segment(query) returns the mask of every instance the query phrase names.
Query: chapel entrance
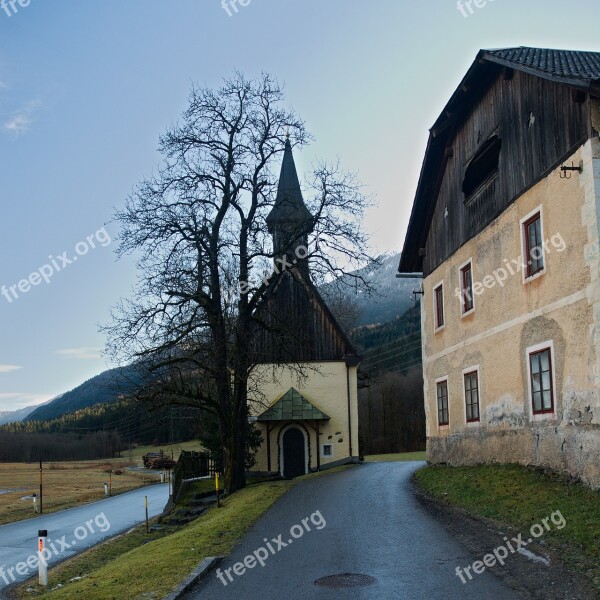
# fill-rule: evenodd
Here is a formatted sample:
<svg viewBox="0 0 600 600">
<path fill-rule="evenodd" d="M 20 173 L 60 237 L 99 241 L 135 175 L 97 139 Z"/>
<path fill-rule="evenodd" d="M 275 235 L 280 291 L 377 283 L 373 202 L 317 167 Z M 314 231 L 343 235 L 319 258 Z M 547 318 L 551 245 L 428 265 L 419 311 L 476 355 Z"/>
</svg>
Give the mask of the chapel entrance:
<svg viewBox="0 0 600 600">
<path fill-rule="evenodd" d="M 283 453 L 283 478 L 294 478 L 306 474 L 306 458 L 305 439 L 303 434 L 300 429 L 293 427 L 288 429 L 284 432 L 282 441 Z"/>
</svg>

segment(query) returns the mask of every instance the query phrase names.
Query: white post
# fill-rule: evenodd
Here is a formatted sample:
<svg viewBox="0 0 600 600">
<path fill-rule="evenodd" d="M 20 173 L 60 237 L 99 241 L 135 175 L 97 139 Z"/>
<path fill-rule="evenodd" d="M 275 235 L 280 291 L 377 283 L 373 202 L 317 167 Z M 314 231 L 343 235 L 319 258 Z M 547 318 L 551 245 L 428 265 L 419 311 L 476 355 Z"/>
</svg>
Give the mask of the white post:
<svg viewBox="0 0 600 600">
<path fill-rule="evenodd" d="M 37 497 L 37 493 L 33 493 L 33 503 L 34 513 L 38 513 Z"/>
<path fill-rule="evenodd" d="M 105 496 L 109 496 L 109 488 L 108 483 L 104 483 L 104 490 Z"/>
<path fill-rule="evenodd" d="M 47 530 L 38 530 L 38 553 L 39 575 L 39 584 L 43 586 L 48 586 L 48 567 L 45 554 L 47 535 Z"/>
<path fill-rule="evenodd" d="M 165 476 L 164 472 L 161 472 L 160 475 L 160 482 L 163 483 L 165 482 Z"/>
</svg>

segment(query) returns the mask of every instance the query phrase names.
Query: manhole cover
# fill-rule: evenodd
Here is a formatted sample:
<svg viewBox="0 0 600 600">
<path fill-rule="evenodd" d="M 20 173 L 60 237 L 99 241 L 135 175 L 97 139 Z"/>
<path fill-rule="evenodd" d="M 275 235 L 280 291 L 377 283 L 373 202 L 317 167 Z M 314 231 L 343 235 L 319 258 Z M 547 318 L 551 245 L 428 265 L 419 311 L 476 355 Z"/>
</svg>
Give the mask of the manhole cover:
<svg viewBox="0 0 600 600">
<path fill-rule="evenodd" d="M 367 575 L 346 573 L 344 574 L 326 576 L 316 580 L 314 583 L 319 586 L 331 588 L 348 588 L 368 586 L 375 582 L 375 578 Z"/>
</svg>

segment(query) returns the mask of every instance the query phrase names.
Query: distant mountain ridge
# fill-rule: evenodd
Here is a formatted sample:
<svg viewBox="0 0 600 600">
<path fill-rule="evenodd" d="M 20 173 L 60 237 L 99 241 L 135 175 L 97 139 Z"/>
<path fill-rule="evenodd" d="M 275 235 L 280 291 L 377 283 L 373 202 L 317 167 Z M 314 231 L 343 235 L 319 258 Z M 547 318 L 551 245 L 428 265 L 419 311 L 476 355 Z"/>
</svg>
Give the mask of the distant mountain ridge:
<svg viewBox="0 0 600 600">
<path fill-rule="evenodd" d="M 49 403 L 35 409 L 26 416 L 25 421 L 42 421 L 57 418 L 69 413 L 98 404 L 114 402 L 132 391 L 139 382 L 139 372 L 137 368 L 131 367 L 121 367 L 105 371 L 81 384 L 72 390 L 63 394 Z"/>
<path fill-rule="evenodd" d="M 59 396 L 40 405 L 36 405 L 27 407 L 13 411 L 0 411 L 0 426 L 11 423 L 25 420 L 27 416 L 36 410 L 40 407 L 50 403 L 60 397 Z"/>
<path fill-rule="evenodd" d="M 420 288 L 421 279 L 397 279 L 396 274 L 400 258 L 400 253 L 382 255 L 378 258 L 379 264 L 372 264 L 343 277 L 339 281 L 321 286 L 321 291 L 327 300 L 341 290 L 346 301 L 354 305 L 358 313 L 355 327 L 388 323 L 399 318 L 414 305 L 415 301 L 412 291 Z M 359 275 L 374 292 L 370 292 L 355 286 L 354 276 Z"/>
</svg>

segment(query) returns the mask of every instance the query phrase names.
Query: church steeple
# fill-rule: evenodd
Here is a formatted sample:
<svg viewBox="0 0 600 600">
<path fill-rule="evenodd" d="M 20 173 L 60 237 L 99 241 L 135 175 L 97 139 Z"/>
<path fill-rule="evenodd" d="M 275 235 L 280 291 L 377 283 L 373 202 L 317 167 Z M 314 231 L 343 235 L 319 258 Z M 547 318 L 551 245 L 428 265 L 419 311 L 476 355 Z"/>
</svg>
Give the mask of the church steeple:
<svg viewBox="0 0 600 600">
<path fill-rule="evenodd" d="M 288 262 L 300 265 L 308 271 L 308 261 L 305 257 L 308 251 L 308 235 L 313 231 L 313 217 L 305 206 L 293 156 L 291 143 L 289 137 L 286 141 L 276 200 L 274 205 L 266 220 L 269 232 L 273 238 L 273 245 L 275 257 L 288 256 Z"/>
</svg>

